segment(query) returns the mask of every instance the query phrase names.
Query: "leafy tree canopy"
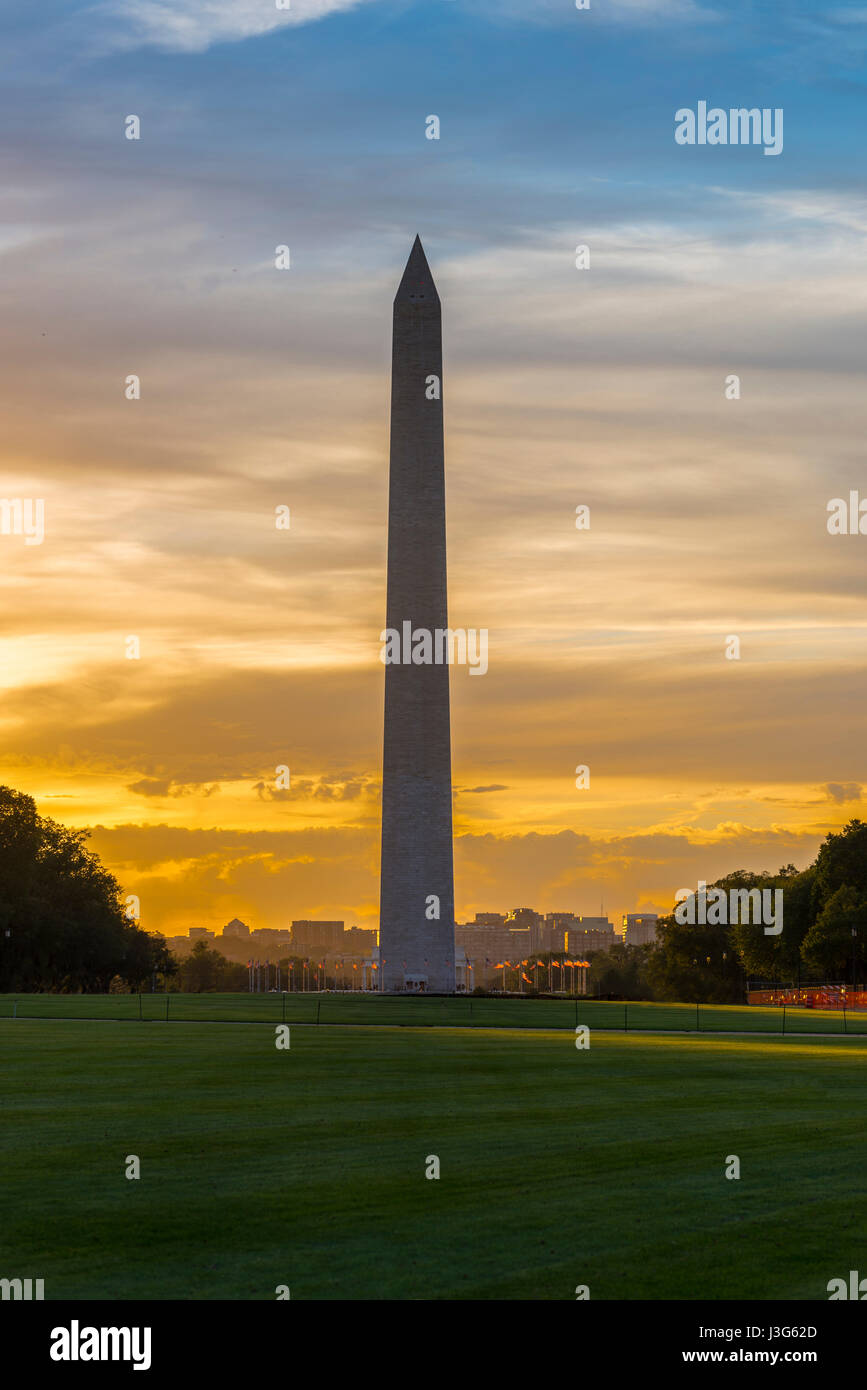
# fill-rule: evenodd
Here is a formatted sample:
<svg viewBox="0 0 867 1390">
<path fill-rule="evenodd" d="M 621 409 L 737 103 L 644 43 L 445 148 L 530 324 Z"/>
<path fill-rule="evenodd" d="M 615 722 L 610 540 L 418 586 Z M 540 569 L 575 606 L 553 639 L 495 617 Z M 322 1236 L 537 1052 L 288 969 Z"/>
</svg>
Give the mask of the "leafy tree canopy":
<svg viewBox="0 0 867 1390">
<path fill-rule="evenodd" d="M 0 991 L 108 991 L 112 978 L 118 976 L 133 989 L 150 977 L 155 969 L 170 968 L 164 941 L 142 930 L 125 917 L 118 883 L 87 846 L 88 831 L 71 830 L 37 813 L 34 799 L 9 787 L 0 787 Z"/>
</svg>

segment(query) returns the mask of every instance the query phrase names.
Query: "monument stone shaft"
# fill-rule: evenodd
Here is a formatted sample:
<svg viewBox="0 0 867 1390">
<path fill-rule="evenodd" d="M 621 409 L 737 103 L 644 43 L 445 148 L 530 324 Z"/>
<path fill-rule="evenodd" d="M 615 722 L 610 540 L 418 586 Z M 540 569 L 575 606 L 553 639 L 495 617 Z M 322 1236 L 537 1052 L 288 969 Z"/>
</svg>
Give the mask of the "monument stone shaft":
<svg viewBox="0 0 867 1390">
<path fill-rule="evenodd" d="M 454 909 L 449 674 L 447 663 L 409 664 L 386 663 L 382 798 L 380 945 L 381 987 L 388 991 L 406 989 L 409 977 L 424 977 L 428 991 L 455 992 Z M 416 237 L 393 304 L 393 335 L 386 628 L 404 636 L 427 629 L 435 651 L 435 631 L 447 629 L 447 597 L 442 380 L 441 305 L 420 239 Z M 431 900 L 438 899 L 438 918 Z"/>
</svg>

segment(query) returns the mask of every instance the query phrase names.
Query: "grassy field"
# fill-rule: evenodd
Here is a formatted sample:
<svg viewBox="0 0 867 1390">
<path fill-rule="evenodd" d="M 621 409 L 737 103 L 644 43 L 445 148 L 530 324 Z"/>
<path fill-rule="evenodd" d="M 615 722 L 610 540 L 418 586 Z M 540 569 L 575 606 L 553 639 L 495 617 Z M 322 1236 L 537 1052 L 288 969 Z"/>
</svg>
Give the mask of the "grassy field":
<svg viewBox="0 0 867 1390">
<path fill-rule="evenodd" d="M 782 1008 L 595 1001 L 591 999 L 398 997 L 359 993 L 353 994 L 230 994 L 0 995 L 0 1018 L 77 1018 L 160 1021 L 288 1022 L 425 1026 L 494 1027 L 573 1030 L 580 1021 L 597 1030 L 738 1031 L 770 1033 L 867 1034 L 867 1012 Z"/>
<path fill-rule="evenodd" d="M 863 1220 L 866 1040 L 593 1034 L 589 1051 L 577 1051 L 571 1032 L 365 1026 L 292 1027 L 290 1050 L 277 1051 L 273 1023 L 245 1027 L 177 1022 L 173 1025 L 21 1019 L 0 1021 L 2 1124 L 0 1131 L 0 1276 L 43 1277 L 48 1298 L 273 1299 L 280 1283 L 297 1299 L 573 1299 L 576 1284 L 589 1284 L 592 1299 L 827 1299 L 827 1280 L 867 1266 L 867 1234 Z M 741 1180 L 723 1177 L 729 1154 L 741 1158 Z M 142 1159 L 139 1181 L 123 1176 L 130 1153 Z M 427 1155 L 440 1159 L 440 1180 L 424 1178 Z"/>
</svg>

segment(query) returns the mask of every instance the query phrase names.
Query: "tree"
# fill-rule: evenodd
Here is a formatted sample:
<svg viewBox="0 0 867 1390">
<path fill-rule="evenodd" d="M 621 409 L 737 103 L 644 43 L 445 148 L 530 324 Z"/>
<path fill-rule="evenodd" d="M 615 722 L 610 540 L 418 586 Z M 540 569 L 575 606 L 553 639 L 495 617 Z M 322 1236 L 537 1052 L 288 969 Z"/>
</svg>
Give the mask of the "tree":
<svg viewBox="0 0 867 1390">
<path fill-rule="evenodd" d="M 754 889 L 782 893 L 782 931 L 776 935 L 765 934 L 764 925 L 751 922 L 739 922 L 731 924 L 731 936 L 748 976 L 766 980 L 795 980 L 799 973 L 801 961 L 801 944 L 813 920 L 812 910 L 815 870 L 814 865 L 800 873 L 792 864 L 784 866 L 776 875 L 739 870 L 721 879 L 712 886 L 723 888 L 727 893 L 732 889 Z"/>
<path fill-rule="evenodd" d="M 647 975 L 656 997 L 662 1000 L 701 1003 L 744 1003 L 742 968 L 731 930 L 727 924 L 700 924 L 678 923 L 673 913 L 658 920 L 657 927 L 657 943 L 649 959 Z"/>
<path fill-rule="evenodd" d="M 130 990 L 136 991 L 149 986 L 155 976 L 159 975 L 165 984 L 178 972 L 178 962 L 166 945 L 165 938 L 160 934 L 136 930 L 126 932 L 126 949 L 124 978 Z"/>
<path fill-rule="evenodd" d="M 853 973 L 860 963 L 863 969 L 865 938 L 867 934 L 867 898 L 851 885 L 842 885 L 829 897 L 803 941 L 803 956 L 806 963 L 826 978 L 847 979 L 854 984 Z"/>
<path fill-rule="evenodd" d="M 180 963 L 177 958 L 168 947 L 164 936 L 155 932 L 152 936 L 154 943 L 154 957 L 152 963 L 152 977 L 159 977 L 162 981 L 165 988 L 169 982 L 178 972 Z"/>
<path fill-rule="evenodd" d="M 190 993 L 213 992 L 239 992 L 245 990 L 247 983 L 247 971 L 245 966 L 230 961 L 219 952 L 209 947 L 205 941 L 199 939 L 188 957 L 180 963 L 178 970 L 178 982 L 181 990 Z"/>
<path fill-rule="evenodd" d="M 829 833 L 821 847 L 817 858 L 813 902 L 815 919 L 835 892 L 843 885 L 849 885 L 858 891 L 860 897 L 867 897 L 867 824 L 854 818 L 839 833 Z"/>
<path fill-rule="evenodd" d="M 590 957 L 588 993 L 595 996 L 612 995 L 629 1000 L 647 1000 L 655 997 L 647 972 L 654 947 L 647 945 L 642 946 L 616 944 L 607 951 L 594 952 Z"/>
<path fill-rule="evenodd" d="M 107 991 L 114 975 L 129 983 L 150 973 L 159 952 L 156 941 L 125 917 L 118 883 L 87 846 L 88 831 L 72 830 L 38 814 L 33 798 L 7 787 L 0 787 L 0 990 Z"/>
</svg>

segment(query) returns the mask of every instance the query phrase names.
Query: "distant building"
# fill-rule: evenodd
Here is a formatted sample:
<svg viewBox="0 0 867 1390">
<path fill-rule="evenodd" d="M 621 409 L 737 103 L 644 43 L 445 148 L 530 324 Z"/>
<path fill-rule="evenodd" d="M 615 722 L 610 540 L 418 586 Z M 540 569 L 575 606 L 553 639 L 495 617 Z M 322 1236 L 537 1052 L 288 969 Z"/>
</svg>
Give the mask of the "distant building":
<svg viewBox="0 0 867 1390">
<path fill-rule="evenodd" d="M 471 958 L 489 956 L 501 957 L 507 954 L 514 944 L 514 935 L 510 929 L 500 925 L 481 925 L 474 922 L 469 924 L 456 924 L 456 944 Z"/>
<path fill-rule="evenodd" d="M 468 963 L 473 987 L 486 985 L 495 979 L 495 967 L 507 959 L 511 961 L 517 958 L 521 948 L 515 941 L 516 934 L 504 925 L 504 917 L 500 914 L 477 914 L 473 924 L 456 924 L 455 931 L 456 954 Z M 480 916 L 495 919 L 490 925 L 479 922 Z"/>
<path fill-rule="evenodd" d="M 278 929 L 260 928 L 250 932 L 250 941 L 261 946 L 276 946 L 283 945 L 290 946 L 290 932 L 286 929 Z"/>
<path fill-rule="evenodd" d="M 580 924 L 581 918 L 573 912 L 561 911 L 557 912 L 550 912 L 545 914 L 545 924 L 557 928 L 573 929 Z"/>
<path fill-rule="evenodd" d="M 541 950 L 561 953 L 566 951 L 567 934 L 569 930 L 580 928 L 581 920 L 577 915 L 571 912 L 555 912 L 545 914 Z"/>
<path fill-rule="evenodd" d="M 302 956 L 323 955 L 333 951 L 339 951 L 343 948 L 344 928 L 344 921 L 304 920 L 292 921 L 292 948 L 294 953 Z"/>
<path fill-rule="evenodd" d="M 633 913 L 624 915 L 622 920 L 624 941 L 626 945 L 641 945 L 652 944 L 656 939 L 658 913 Z"/>
<path fill-rule="evenodd" d="M 497 980 L 496 969 L 505 960 L 513 966 L 536 955 L 546 953 L 563 954 L 568 952 L 582 958 L 588 950 L 607 950 L 620 941 L 607 917 L 582 918 L 570 911 L 552 912 L 543 915 L 530 908 L 515 908 L 507 914 L 477 913 L 472 923 L 456 924 L 455 945 L 465 953 L 474 985 L 492 984 Z"/>
<path fill-rule="evenodd" d="M 541 914 L 530 908 L 514 908 L 507 914 L 506 923 L 514 930 L 530 930 L 541 925 L 544 919 Z"/>
<path fill-rule="evenodd" d="M 239 919 L 235 918 L 222 928 L 222 937 L 228 937 L 243 938 L 250 936 L 250 928 Z"/>
<path fill-rule="evenodd" d="M 544 949 L 544 918 L 541 914 L 530 908 L 516 908 L 509 912 L 506 919 L 506 925 L 511 928 L 513 934 L 521 934 L 513 949 L 522 950 L 525 954 L 539 951 Z"/>
<path fill-rule="evenodd" d="M 342 943 L 344 951 L 355 953 L 368 953 L 373 951 L 377 944 L 377 932 L 372 929 L 364 929 L 354 926 L 344 931 Z"/>
<path fill-rule="evenodd" d="M 497 981 L 496 968 L 506 961 L 513 965 L 539 954 L 567 954 L 578 960 L 593 952 L 609 951 L 620 944 L 646 944 L 655 940 L 657 913 L 627 914 L 623 916 L 624 935 L 618 934 L 608 916 L 580 916 L 570 911 L 557 911 L 541 914 L 530 908 L 516 908 L 507 913 L 476 913 L 473 921 L 455 926 L 455 945 L 465 954 L 472 985 L 487 985 Z"/>
<path fill-rule="evenodd" d="M 194 941 L 200 940 L 215 939 L 216 934 L 213 930 L 199 927 L 189 928 L 189 940 Z"/>
<path fill-rule="evenodd" d="M 622 943 L 622 939 L 616 934 L 612 925 L 607 917 L 581 917 L 579 925 L 567 931 L 567 951 L 571 954 L 583 957 L 590 951 L 608 951 L 615 945 Z"/>
</svg>

